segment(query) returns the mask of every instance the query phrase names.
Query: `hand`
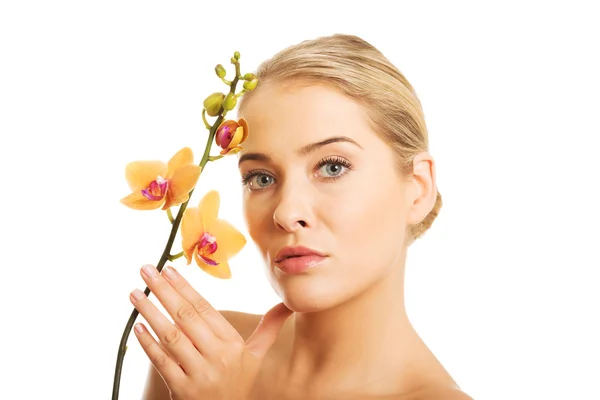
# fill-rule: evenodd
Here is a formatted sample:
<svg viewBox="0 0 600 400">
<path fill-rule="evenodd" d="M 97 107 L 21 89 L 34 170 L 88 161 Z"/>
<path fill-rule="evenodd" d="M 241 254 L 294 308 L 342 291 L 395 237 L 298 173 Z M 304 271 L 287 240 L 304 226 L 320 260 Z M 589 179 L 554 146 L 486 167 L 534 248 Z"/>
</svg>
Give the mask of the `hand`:
<svg viewBox="0 0 600 400">
<path fill-rule="evenodd" d="M 135 331 L 140 344 L 169 389 L 173 400 L 203 399 L 246 400 L 251 391 L 263 359 L 285 321 L 293 313 L 281 302 L 267 312 L 250 338 L 245 342 L 233 326 L 198 293 L 194 290 L 188 282 L 172 268 L 166 267 L 161 275 L 154 266 L 147 265 L 142 268 L 142 276 L 147 285 L 173 319 L 175 325 L 168 320 L 140 290 L 133 291 L 130 298 L 135 307 L 146 320 L 159 339 L 159 344 L 142 324 L 137 324 L 143 328 L 141 332 Z M 136 291 L 141 295 L 139 299 L 133 297 Z"/>
</svg>

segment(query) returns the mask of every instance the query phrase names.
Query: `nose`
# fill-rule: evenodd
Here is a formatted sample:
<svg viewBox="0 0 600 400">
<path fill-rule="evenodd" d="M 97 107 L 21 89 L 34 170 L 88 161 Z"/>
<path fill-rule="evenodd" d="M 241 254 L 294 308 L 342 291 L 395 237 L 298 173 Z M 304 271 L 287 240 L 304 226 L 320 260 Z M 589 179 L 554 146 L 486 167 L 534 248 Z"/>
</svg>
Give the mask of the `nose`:
<svg viewBox="0 0 600 400">
<path fill-rule="evenodd" d="M 300 183 L 290 183 L 281 186 L 279 200 L 273 214 L 273 218 L 277 229 L 292 233 L 302 228 L 306 228 L 312 226 L 312 215 L 310 214 L 309 195 L 308 190 L 304 188 Z"/>
</svg>

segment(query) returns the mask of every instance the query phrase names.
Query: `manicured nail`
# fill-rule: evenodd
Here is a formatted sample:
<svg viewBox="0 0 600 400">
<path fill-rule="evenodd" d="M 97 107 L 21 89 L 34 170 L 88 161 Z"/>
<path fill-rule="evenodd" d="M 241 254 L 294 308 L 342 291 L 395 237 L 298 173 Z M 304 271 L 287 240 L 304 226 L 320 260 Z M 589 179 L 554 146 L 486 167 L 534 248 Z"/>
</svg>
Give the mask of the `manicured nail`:
<svg viewBox="0 0 600 400">
<path fill-rule="evenodd" d="M 135 331 L 140 334 L 144 332 L 144 328 L 143 328 L 142 324 L 139 323 L 135 325 Z"/>
<path fill-rule="evenodd" d="M 175 280 L 177 276 L 177 272 L 172 267 L 168 266 L 163 269 L 163 271 L 164 275 L 170 280 Z"/>
<path fill-rule="evenodd" d="M 140 290 L 139 289 L 135 289 L 135 290 L 131 292 L 131 296 L 136 300 L 140 300 L 147 296 Z"/>
<path fill-rule="evenodd" d="M 157 269 L 153 266 L 149 264 L 142 266 L 142 271 L 146 276 L 146 277 L 150 278 L 154 277 L 158 275 L 158 273 Z"/>
</svg>

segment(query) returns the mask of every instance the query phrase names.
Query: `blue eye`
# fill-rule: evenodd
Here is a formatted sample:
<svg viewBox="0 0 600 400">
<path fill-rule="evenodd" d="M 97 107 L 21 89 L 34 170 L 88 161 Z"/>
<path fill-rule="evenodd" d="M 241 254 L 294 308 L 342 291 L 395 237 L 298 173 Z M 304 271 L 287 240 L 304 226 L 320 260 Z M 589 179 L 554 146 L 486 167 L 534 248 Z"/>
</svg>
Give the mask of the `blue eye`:
<svg viewBox="0 0 600 400">
<path fill-rule="evenodd" d="M 321 159 L 315 168 L 318 171 L 325 170 L 324 179 L 332 181 L 337 180 L 347 173 L 347 171 L 352 169 L 352 164 L 347 160 L 338 156 Z M 259 191 L 268 188 L 275 179 L 271 174 L 263 170 L 251 170 L 242 176 L 241 181 L 242 185 L 247 187 L 252 191 Z M 255 176 L 259 179 L 254 180 Z"/>
</svg>

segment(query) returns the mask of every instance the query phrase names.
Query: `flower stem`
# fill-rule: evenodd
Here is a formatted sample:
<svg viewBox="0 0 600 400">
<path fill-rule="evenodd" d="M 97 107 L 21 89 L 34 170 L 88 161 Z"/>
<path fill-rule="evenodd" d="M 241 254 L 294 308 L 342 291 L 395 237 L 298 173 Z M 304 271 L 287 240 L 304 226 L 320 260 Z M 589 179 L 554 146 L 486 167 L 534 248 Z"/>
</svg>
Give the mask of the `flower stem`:
<svg viewBox="0 0 600 400">
<path fill-rule="evenodd" d="M 128 338 L 139 312 L 134 308 L 124 330 L 119 347 L 117 358 L 113 385 L 112 400 L 118 400 L 121 374 L 123 365 L 123 361 L 127 347 L 127 342 Z M 156 267 L 160 274 L 165 264 L 169 259 L 172 246 L 181 222 L 183 215 L 192 196 L 194 189 L 189 192 L 189 197 L 187 201 L 183 203 L 180 207 L 176 217 L 173 221 L 171 231 L 167 243 Z M 209 160 L 209 154 L 216 131 L 218 127 L 224 119 L 224 114 L 221 114 L 210 129 L 209 135 L 203 156 L 200 162 L 201 171 L 203 171 L 205 166 Z M 235 93 L 236 86 L 239 80 L 240 72 L 240 68 L 239 63 L 236 63 L 236 72 L 235 77 L 231 83 L 230 89 L 231 93 Z M 150 289 L 146 287 L 143 293 L 147 296 L 151 293 Z"/>
<path fill-rule="evenodd" d="M 212 127 L 208 122 L 206 118 L 206 109 L 203 109 L 202 114 L 202 119 L 206 128 L 206 129 L 210 130 Z"/>
<path fill-rule="evenodd" d="M 174 220 L 172 213 L 170 208 L 168 208 L 167 211 L 167 215 L 171 223 L 173 224 Z"/>
<path fill-rule="evenodd" d="M 168 258 L 169 261 L 173 261 L 183 256 L 184 255 L 184 251 L 181 251 L 181 252 L 174 255 L 170 255 Z"/>
</svg>

